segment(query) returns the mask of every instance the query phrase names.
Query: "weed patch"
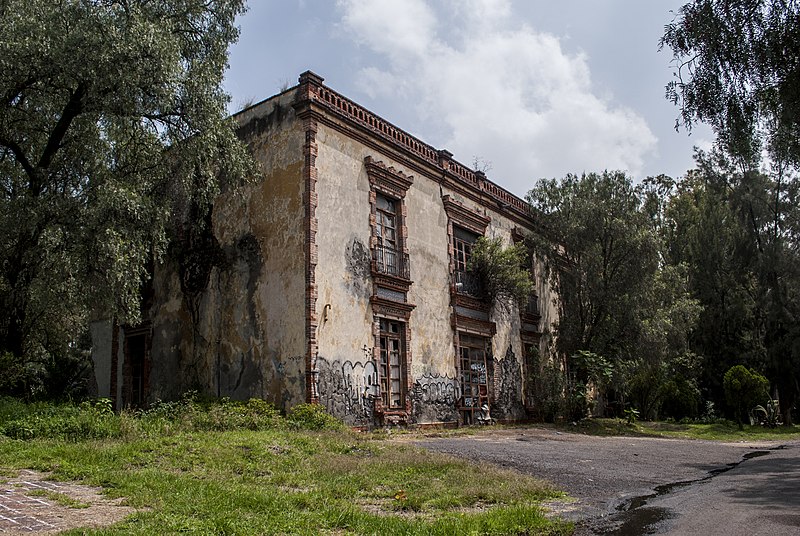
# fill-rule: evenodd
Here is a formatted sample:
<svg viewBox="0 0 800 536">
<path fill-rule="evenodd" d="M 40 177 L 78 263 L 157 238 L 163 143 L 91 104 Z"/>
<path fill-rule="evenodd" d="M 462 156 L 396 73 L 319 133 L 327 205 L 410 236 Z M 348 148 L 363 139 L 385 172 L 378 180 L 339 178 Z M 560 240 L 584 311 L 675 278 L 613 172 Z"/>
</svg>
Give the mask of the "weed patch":
<svg viewBox="0 0 800 536">
<path fill-rule="evenodd" d="M 117 437 L 42 436 L 0 441 L 0 458 L 6 468 L 32 468 L 51 472 L 54 479 L 104 487 L 106 495 L 125 498 L 126 504 L 141 511 L 113 526 L 113 533 L 160 534 L 176 532 L 258 534 L 570 534 L 572 525 L 545 517 L 540 503 L 563 495 L 536 479 L 513 472 L 474 464 L 416 448 L 412 445 L 351 431 L 316 407 L 302 407 L 284 418 L 262 404 L 223 402 L 208 405 L 187 399 L 137 415 L 114 416 L 121 423 Z M 223 421 L 229 416 L 238 420 L 236 426 Z"/>
<path fill-rule="evenodd" d="M 745 425 L 741 431 L 734 422 L 726 421 L 707 423 L 684 423 L 649 421 L 639 421 L 630 424 L 618 419 L 593 418 L 558 427 L 568 432 L 602 436 L 632 436 L 655 437 L 668 437 L 725 441 L 758 440 L 775 440 L 773 441 L 800 439 L 800 426 L 770 428 L 766 427 Z"/>
</svg>

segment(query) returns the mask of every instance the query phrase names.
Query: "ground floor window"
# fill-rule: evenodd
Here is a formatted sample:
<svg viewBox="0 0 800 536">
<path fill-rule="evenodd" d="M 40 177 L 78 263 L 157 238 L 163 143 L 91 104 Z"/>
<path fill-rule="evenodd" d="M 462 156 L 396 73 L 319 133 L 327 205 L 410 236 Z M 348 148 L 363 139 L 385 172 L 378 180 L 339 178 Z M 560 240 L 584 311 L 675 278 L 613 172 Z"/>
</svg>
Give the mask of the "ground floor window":
<svg viewBox="0 0 800 536">
<path fill-rule="evenodd" d="M 459 333 L 459 344 L 458 348 L 460 383 L 462 397 L 460 410 L 463 424 L 474 424 L 483 413 L 488 413 L 489 399 L 487 364 L 487 348 L 491 339 Z"/>
<path fill-rule="evenodd" d="M 406 387 L 406 360 L 405 343 L 403 335 L 405 331 L 405 323 L 387 319 L 380 319 L 380 345 L 379 382 L 383 406 L 388 409 L 405 409 Z"/>
</svg>

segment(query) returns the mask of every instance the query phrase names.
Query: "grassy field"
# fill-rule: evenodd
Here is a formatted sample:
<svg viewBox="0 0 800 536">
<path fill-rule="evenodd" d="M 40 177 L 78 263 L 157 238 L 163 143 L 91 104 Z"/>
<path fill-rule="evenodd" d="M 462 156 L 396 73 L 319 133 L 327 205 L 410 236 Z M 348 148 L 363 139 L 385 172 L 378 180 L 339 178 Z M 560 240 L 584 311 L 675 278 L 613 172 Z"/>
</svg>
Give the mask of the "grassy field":
<svg viewBox="0 0 800 536">
<path fill-rule="evenodd" d="M 569 432 L 606 436 L 617 435 L 661 437 L 670 437 L 688 439 L 698 439 L 724 441 L 760 441 L 764 440 L 781 441 L 800 439 L 800 426 L 769 428 L 745 425 L 744 430 L 740 431 L 734 422 L 723 422 L 711 424 L 683 424 L 675 423 L 638 421 L 634 424 L 627 424 L 624 420 L 618 419 L 593 418 L 580 421 L 574 425 L 570 424 L 559 426 L 559 429 Z"/>
<path fill-rule="evenodd" d="M 115 416 L 104 407 L 56 408 L 45 406 L 33 409 L 5 400 L 0 411 L 0 476 L 22 468 L 53 472 L 53 478 L 101 486 L 111 497 L 122 497 L 139 512 L 116 525 L 87 534 L 166 534 L 183 532 L 209 534 L 571 534 L 572 525 L 545 518 L 539 503 L 562 495 L 537 479 L 485 465 L 477 465 L 417 449 L 406 442 L 391 441 L 386 435 L 351 432 L 314 409 L 301 408 L 301 415 L 278 416 L 272 409 L 258 403 L 253 406 L 231 403 L 202 406 L 190 401 L 161 408 L 149 414 Z"/>
</svg>

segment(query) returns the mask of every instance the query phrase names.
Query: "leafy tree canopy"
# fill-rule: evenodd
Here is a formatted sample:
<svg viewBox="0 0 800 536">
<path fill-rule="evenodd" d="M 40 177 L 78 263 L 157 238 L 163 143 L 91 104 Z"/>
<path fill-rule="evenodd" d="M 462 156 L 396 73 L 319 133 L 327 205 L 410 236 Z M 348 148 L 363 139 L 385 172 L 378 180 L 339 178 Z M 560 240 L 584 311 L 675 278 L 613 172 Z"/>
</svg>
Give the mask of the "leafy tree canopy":
<svg viewBox="0 0 800 536">
<path fill-rule="evenodd" d="M 117 314 L 124 322 L 137 320 L 140 283 L 147 278 L 147 262 L 164 251 L 169 223 L 184 219 L 190 205 L 206 205 L 218 191 L 252 173 L 252 164 L 225 117 L 227 98 L 221 87 L 229 45 L 239 37 L 234 18 L 244 11 L 244 0 L 3 0 L 0 4 L 0 229 L 0 350 L 19 356 L 64 352 L 73 344 L 91 309 Z"/>
<path fill-rule="evenodd" d="M 527 197 L 538 214 L 548 239 L 535 242 L 533 246 L 551 268 L 551 282 L 558 291 L 564 309 L 561 314 L 559 338 L 564 355 L 573 355 L 579 350 L 587 350 L 606 357 L 618 355 L 621 348 L 634 339 L 638 321 L 635 312 L 639 294 L 649 285 L 645 274 L 652 274 L 658 265 L 657 243 L 641 208 L 641 202 L 630 178 L 621 172 L 606 172 L 599 174 L 569 175 L 562 180 L 541 180 Z"/>
<path fill-rule="evenodd" d="M 680 107 L 680 116 L 675 124 L 690 128 L 697 121 L 707 122 L 715 128 L 720 146 L 749 170 L 759 161 L 762 147 L 768 151 L 775 162 L 797 166 L 800 162 L 800 3 L 793 0 L 694 0 L 681 8 L 673 22 L 667 25 L 660 45 L 670 47 L 674 55 L 675 79 L 667 85 L 667 97 Z"/>
<path fill-rule="evenodd" d="M 546 239 L 536 240 L 533 247 L 548 264 L 551 283 L 559 294 L 560 306 L 557 340 L 561 354 L 571 356 L 569 366 L 579 380 L 590 381 L 615 392 L 620 404 L 630 395 L 645 417 L 655 417 L 663 399 L 662 385 L 677 374 L 695 374 L 683 364 L 692 360 L 687 340 L 699 313 L 699 306 L 688 292 L 686 266 L 665 266 L 662 233 L 669 226 L 662 201 L 650 197 L 661 195 L 655 182 L 650 188 L 638 187 L 623 172 L 604 172 L 540 181 L 528 196 L 539 217 Z M 598 359 L 608 367 L 601 382 L 596 372 Z"/>
<path fill-rule="evenodd" d="M 525 245 L 520 243 L 504 247 L 501 238 L 493 238 L 479 237 L 472 248 L 469 261 L 468 269 L 478 277 L 485 298 L 491 302 L 497 301 L 502 305 L 506 306 L 512 303 L 524 305 L 530 297 L 533 287 L 527 267 L 531 263 Z"/>
</svg>

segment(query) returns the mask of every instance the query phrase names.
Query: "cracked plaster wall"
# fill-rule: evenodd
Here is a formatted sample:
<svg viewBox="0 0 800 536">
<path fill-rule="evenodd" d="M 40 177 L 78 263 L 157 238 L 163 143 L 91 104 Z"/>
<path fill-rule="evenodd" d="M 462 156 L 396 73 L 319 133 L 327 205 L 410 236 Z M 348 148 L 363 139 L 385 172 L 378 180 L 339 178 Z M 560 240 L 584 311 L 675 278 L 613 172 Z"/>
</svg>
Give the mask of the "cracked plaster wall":
<svg viewBox="0 0 800 536">
<path fill-rule="evenodd" d="M 372 291 L 370 268 L 369 182 L 363 159 L 368 156 L 415 178 L 405 197 L 407 235 L 412 283 L 407 300 L 416 305 L 410 316 L 411 385 L 412 421 L 422 423 L 457 420 L 456 401 L 459 396 L 450 302 L 447 219 L 440 196 L 449 194 L 467 206 L 492 217 L 486 236 L 500 237 L 509 245 L 515 223 L 447 189 L 441 190 L 437 182 L 322 124 L 316 138 L 318 145 L 318 231 L 317 300 L 320 402 L 335 415 L 354 425 L 371 425 L 369 378 L 362 373 L 372 360 L 373 334 L 373 312 L 369 301 Z M 497 333 L 492 339 L 493 417 L 505 419 L 520 419 L 525 417 L 522 401 L 522 345 L 519 334 L 520 322 L 516 308 L 508 312 L 494 307 L 490 317 L 497 325 Z M 554 308 L 545 305 L 553 299 L 545 282 L 537 280 L 542 303 L 543 328 L 555 321 Z"/>
<path fill-rule="evenodd" d="M 195 295 L 183 294 L 181 288 L 177 263 L 170 259 L 157 268 L 155 277 L 156 301 L 152 312 L 153 336 L 151 353 L 150 400 L 175 398 L 188 389 L 196 389 L 203 393 L 240 399 L 255 397 L 266 399 L 283 408 L 305 401 L 305 317 L 304 300 L 305 284 L 302 169 L 304 133 L 291 105 L 293 94 L 288 93 L 249 109 L 236 117 L 265 176 L 237 193 L 224 192 L 215 201 L 213 212 L 213 232 L 222 253 L 222 260 L 211 269 L 206 287 Z"/>
</svg>

